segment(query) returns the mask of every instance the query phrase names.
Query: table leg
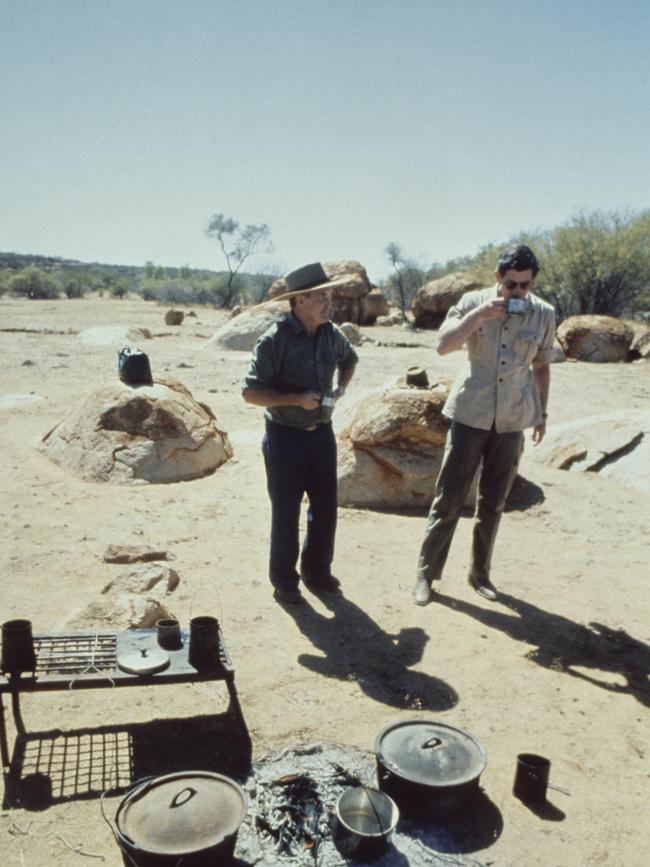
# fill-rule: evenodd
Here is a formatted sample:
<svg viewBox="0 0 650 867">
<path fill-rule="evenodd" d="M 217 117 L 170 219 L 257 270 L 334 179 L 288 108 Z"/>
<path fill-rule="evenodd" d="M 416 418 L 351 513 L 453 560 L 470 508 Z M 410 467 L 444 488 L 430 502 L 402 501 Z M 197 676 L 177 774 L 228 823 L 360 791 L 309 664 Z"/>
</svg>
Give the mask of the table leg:
<svg viewBox="0 0 650 867">
<path fill-rule="evenodd" d="M 0 693 L 0 751 L 3 768 L 8 768 L 10 765 L 10 761 L 6 727 L 4 709 L 4 704 L 3 695 Z"/>
<path fill-rule="evenodd" d="M 12 709 L 13 716 L 17 733 L 23 736 L 26 732 L 25 726 L 22 718 L 20 706 L 20 693 L 19 689 L 12 689 L 11 693 Z"/>
</svg>

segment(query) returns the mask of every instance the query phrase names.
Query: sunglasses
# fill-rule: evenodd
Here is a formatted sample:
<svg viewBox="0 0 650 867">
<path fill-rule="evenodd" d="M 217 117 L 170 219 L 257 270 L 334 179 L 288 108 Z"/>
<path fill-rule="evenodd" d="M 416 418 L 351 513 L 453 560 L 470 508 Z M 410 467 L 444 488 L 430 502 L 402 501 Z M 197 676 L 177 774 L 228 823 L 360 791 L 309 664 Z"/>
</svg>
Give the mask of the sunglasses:
<svg viewBox="0 0 650 867">
<path fill-rule="evenodd" d="M 514 290 L 519 288 L 525 291 L 529 289 L 533 281 L 531 280 L 522 281 L 520 282 L 509 279 L 506 279 L 502 281 L 504 287 L 510 290 Z"/>
</svg>

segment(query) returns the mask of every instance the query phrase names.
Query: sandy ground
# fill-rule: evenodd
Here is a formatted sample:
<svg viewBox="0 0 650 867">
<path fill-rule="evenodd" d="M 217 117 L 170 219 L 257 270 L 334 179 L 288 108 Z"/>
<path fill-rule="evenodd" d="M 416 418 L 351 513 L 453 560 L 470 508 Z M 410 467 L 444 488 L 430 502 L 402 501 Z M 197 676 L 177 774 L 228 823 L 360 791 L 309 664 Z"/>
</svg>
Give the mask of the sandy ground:
<svg viewBox="0 0 650 867">
<path fill-rule="evenodd" d="M 72 609 L 92 600 L 120 567 L 102 561 L 108 544 L 147 543 L 168 548 L 183 582 L 169 604 L 182 623 L 198 613 L 219 616 L 235 666 L 240 700 L 252 739 L 254 760 L 274 750 L 318 741 L 372 752 L 377 732 L 390 722 L 423 716 L 468 729 L 484 744 L 489 762 L 480 780 L 492 817 L 489 832 L 463 856 L 473 863 L 501 865 L 646 865 L 648 860 L 650 654 L 647 600 L 650 494 L 594 474 L 567 473 L 537 466 L 525 452 L 521 469 L 524 479 L 503 522 L 494 558 L 493 579 L 503 594 L 497 604 L 480 599 L 465 583 L 472 520 L 461 520 L 436 604 L 415 608 L 410 597 L 425 516 L 340 509 L 335 568 L 344 585 L 344 597 L 328 606 L 309 594 L 307 608 L 291 613 L 273 603 L 266 573 L 269 511 L 260 449 L 263 413 L 242 403 L 240 388 L 249 354 L 202 349 L 225 314 L 200 308 L 177 329 L 163 325 L 164 308 L 138 300 L 24 301 L 0 298 L 3 361 L 1 416 L 2 620 L 27 616 L 37 632 L 54 632 Z M 235 448 L 235 458 L 207 479 L 174 485 L 127 487 L 87 483 L 71 477 L 35 450 L 34 444 L 91 390 L 117 377 L 115 348 L 82 346 L 77 333 L 87 327 L 120 324 L 149 327 L 155 338 L 145 344 L 154 372 L 175 375 L 212 408 Z M 23 712 L 29 733 L 50 732 L 29 749 L 46 751 L 54 730 L 110 732 L 118 744 L 121 730 L 136 731 L 140 751 L 156 743 L 154 720 L 171 720 L 182 747 L 167 750 L 155 771 L 200 763 L 192 751 L 197 726 L 226 705 L 221 685 L 55 693 L 24 697 Z M 53 797 L 31 806 L 7 789 L 0 824 L 2 865 L 72 865 L 88 863 L 122 864 L 116 844 L 101 816 L 98 798 L 71 763 L 49 762 Z M 604 410 L 648 408 L 648 364 L 598 365 L 567 363 L 552 367 L 551 425 Z M 384 344 L 410 342 L 412 347 L 362 345 L 357 378 L 344 401 L 353 401 L 355 388 L 377 385 L 419 363 L 430 376 L 455 374 L 463 355 L 435 355 L 436 333 L 374 328 L 364 331 Z M 516 756 L 523 751 L 541 753 L 552 760 L 551 782 L 567 791 L 550 790 L 548 807 L 532 811 L 511 795 Z M 214 747 L 232 753 L 226 728 Z M 112 815 L 120 799 L 110 796 L 104 803 Z"/>
</svg>

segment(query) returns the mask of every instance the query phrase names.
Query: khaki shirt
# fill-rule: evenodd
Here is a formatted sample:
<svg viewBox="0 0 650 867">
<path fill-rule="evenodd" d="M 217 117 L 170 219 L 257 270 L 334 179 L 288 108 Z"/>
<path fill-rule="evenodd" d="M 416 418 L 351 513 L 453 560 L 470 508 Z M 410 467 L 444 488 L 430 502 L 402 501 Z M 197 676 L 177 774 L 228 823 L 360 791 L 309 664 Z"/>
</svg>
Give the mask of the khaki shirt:
<svg viewBox="0 0 650 867">
<path fill-rule="evenodd" d="M 335 371 L 355 366 L 359 357 L 342 332 L 331 321 L 321 325 L 313 337 L 309 336 L 298 319 L 292 313 L 272 325 L 260 338 L 255 346 L 251 365 L 245 380 L 244 389 L 272 389 L 280 392 L 291 393 L 313 390 L 328 396 L 333 396 L 333 380 Z M 265 417 L 274 422 L 297 428 L 305 429 L 331 421 L 333 406 L 321 406 L 313 410 L 306 410 L 302 407 L 290 406 L 269 407 L 265 409 Z"/>
<path fill-rule="evenodd" d="M 552 306 L 529 292 L 524 314 L 509 315 L 486 321 L 466 340 L 467 361 L 453 385 L 443 410 L 446 416 L 463 424 L 483 430 L 490 430 L 494 423 L 497 433 L 516 432 L 542 423 L 541 404 L 531 368 L 532 362 L 545 363 L 552 359 L 555 334 L 555 314 Z M 498 284 L 491 288 L 465 293 L 456 306 L 451 308 L 441 328 L 440 333 L 486 301 L 499 297 Z"/>
</svg>

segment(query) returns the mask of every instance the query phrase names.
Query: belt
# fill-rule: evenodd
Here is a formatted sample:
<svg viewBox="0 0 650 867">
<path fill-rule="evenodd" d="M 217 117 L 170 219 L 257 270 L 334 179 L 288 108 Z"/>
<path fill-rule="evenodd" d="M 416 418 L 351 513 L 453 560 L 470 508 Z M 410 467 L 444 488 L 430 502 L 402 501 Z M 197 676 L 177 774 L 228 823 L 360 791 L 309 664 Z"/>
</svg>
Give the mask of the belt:
<svg viewBox="0 0 650 867">
<path fill-rule="evenodd" d="M 327 427 L 331 424 L 325 421 L 303 428 L 294 427 L 277 422 L 266 419 L 266 425 L 272 428 L 284 429 L 307 432 L 313 432 L 323 427 Z"/>
</svg>

